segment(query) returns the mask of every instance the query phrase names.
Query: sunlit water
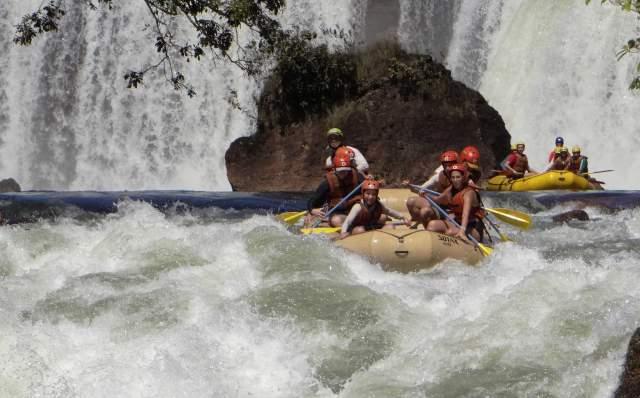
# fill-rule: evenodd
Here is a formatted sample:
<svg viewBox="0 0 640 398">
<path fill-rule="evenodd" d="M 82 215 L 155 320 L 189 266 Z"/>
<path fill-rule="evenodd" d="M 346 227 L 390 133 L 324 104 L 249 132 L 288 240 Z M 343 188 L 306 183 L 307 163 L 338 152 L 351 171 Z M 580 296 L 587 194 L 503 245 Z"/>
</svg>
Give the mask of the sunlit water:
<svg viewBox="0 0 640 398">
<path fill-rule="evenodd" d="M 613 214 L 598 208 L 586 208 L 593 221 L 553 224 L 549 216 L 571 208 L 566 206 L 540 211 L 521 204 L 490 201 L 489 205 L 506 205 L 534 212 L 535 229 L 525 232 L 501 227 L 515 242 L 502 244 L 477 269 L 450 260 L 431 270 L 406 275 L 387 271 L 357 255 L 347 253 L 318 238 L 303 238 L 285 229 L 271 216 L 213 209 L 187 213 L 160 212 L 144 203 L 123 202 L 115 214 L 84 217 L 61 217 L 52 221 L 0 227 L 0 396 L 13 397 L 169 397 L 186 396 L 333 397 L 479 397 L 490 396 L 601 397 L 610 395 L 616 386 L 629 337 L 638 324 L 640 261 L 640 209 L 626 210 Z"/>
</svg>

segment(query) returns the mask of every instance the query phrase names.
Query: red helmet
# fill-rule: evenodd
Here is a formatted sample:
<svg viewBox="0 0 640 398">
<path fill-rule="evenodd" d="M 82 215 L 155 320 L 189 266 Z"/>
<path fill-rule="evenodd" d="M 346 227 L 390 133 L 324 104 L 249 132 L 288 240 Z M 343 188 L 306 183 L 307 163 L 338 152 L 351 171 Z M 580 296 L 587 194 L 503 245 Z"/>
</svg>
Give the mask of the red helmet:
<svg viewBox="0 0 640 398">
<path fill-rule="evenodd" d="M 479 150 L 474 146 L 468 146 L 464 148 L 463 149 L 460 154 L 460 161 L 465 162 L 476 163 L 479 161 L 480 155 Z"/>
<path fill-rule="evenodd" d="M 361 190 L 362 194 L 363 193 L 367 190 L 374 190 L 378 191 L 380 187 L 380 186 L 379 182 L 372 178 L 367 178 L 363 183 Z"/>
<path fill-rule="evenodd" d="M 346 168 L 351 169 L 351 159 L 349 155 L 347 154 L 342 154 L 339 156 L 335 156 L 333 160 L 333 165 L 337 172 L 338 171 L 342 171 L 339 169 L 344 169 Z"/>
<path fill-rule="evenodd" d="M 455 171 L 461 172 L 465 178 L 468 174 L 468 171 L 466 165 L 462 163 L 456 163 L 449 168 L 449 173 L 450 175 Z"/>
<path fill-rule="evenodd" d="M 457 162 L 458 160 L 458 153 L 455 151 L 450 150 L 442 153 L 440 158 L 441 162 Z"/>
<path fill-rule="evenodd" d="M 352 159 L 356 156 L 352 150 L 345 146 L 341 146 L 336 149 L 334 157 L 338 157 L 343 156 L 347 156 L 351 159 Z"/>
</svg>

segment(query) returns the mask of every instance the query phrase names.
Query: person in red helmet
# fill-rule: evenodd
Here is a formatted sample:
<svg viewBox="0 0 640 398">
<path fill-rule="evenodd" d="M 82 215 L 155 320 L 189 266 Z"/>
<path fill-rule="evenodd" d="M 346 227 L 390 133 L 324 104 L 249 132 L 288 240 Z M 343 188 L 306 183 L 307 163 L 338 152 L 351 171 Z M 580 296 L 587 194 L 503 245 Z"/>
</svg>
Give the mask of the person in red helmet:
<svg viewBox="0 0 640 398">
<path fill-rule="evenodd" d="M 344 134 L 340 128 L 332 128 L 327 131 L 327 136 L 328 144 L 327 148 L 330 152 L 330 153 L 325 162 L 325 167 L 328 171 L 333 168 L 333 161 L 339 154 L 348 153 L 351 159 L 354 163 L 354 167 L 363 175 L 367 175 L 369 168 L 368 162 L 360 151 L 354 147 L 345 145 L 344 142 Z"/>
<path fill-rule="evenodd" d="M 526 172 L 534 174 L 537 173 L 529 167 L 528 159 L 526 155 L 524 154 L 525 146 L 524 142 L 516 142 L 516 151 L 511 153 L 507 158 L 503 165 L 504 171 L 507 176 L 511 178 L 523 178 Z"/>
<path fill-rule="evenodd" d="M 340 237 L 341 239 L 352 234 L 359 234 L 374 229 L 382 228 L 387 220 L 391 217 L 402 220 L 408 227 L 411 223 L 410 218 L 404 217 L 401 213 L 387 207 L 380 201 L 378 195 L 380 186 L 379 182 L 372 178 L 367 178 L 364 182 L 361 189 L 362 199 L 357 203 L 352 206 L 348 215 L 342 224 Z"/>
<path fill-rule="evenodd" d="M 442 233 L 462 239 L 467 241 L 467 235 L 470 234 L 480 243 L 484 236 L 484 224 L 481 222 L 484 217 L 484 213 L 481 207 L 481 200 L 477 189 L 469 185 L 469 174 L 465 164 L 459 163 L 450 167 L 449 171 L 451 182 L 451 186 L 433 200 L 437 203 L 447 207 L 449 212 L 453 214 L 453 218 L 460 226 L 460 228 L 446 220 L 431 220 L 426 228 L 430 231 Z"/>
<path fill-rule="evenodd" d="M 482 173 L 481 168 L 479 162 L 480 157 L 480 153 L 476 146 L 467 146 L 460 152 L 459 161 L 466 165 L 469 173 L 469 177 L 472 183 L 479 183 Z"/>
<path fill-rule="evenodd" d="M 458 162 L 458 152 L 449 150 L 442 153 L 440 157 L 441 162 L 441 166 L 436 169 L 432 177 L 424 183 L 419 188 L 410 187 L 411 191 L 415 192 L 421 195 L 408 198 L 406 204 L 408 210 L 411 216 L 412 220 L 418 223 L 422 223 L 425 228 L 430 220 L 438 217 L 438 214 L 432 208 L 428 200 L 423 196 L 427 194 L 421 191 L 421 189 L 428 189 L 440 192 L 444 191 L 450 184 L 449 180 L 448 171 L 450 167 Z M 407 185 L 411 183 L 406 179 L 402 184 Z"/>
<path fill-rule="evenodd" d="M 309 215 L 306 222 L 309 223 L 313 217 L 324 217 L 327 210 L 334 208 L 340 201 L 364 181 L 364 176 L 357 172 L 350 157 L 344 154 L 333 159 L 333 169 L 327 172 L 324 179 L 319 185 L 307 204 L 307 208 Z M 332 213 L 328 221 L 330 226 L 335 227 L 340 227 L 351 207 L 361 199 L 360 194 L 354 194 Z"/>
</svg>

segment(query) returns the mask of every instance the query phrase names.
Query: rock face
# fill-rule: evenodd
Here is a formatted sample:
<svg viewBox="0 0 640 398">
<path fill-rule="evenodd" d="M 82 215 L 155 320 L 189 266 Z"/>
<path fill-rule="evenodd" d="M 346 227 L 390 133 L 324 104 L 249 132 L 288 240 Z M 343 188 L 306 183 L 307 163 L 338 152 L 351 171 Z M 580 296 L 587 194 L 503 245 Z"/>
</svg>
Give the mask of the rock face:
<svg viewBox="0 0 640 398">
<path fill-rule="evenodd" d="M 326 131 L 332 127 L 340 127 L 346 135 L 345 143 L 360 149 L 369 162 L 371 174 L 385 179 L 387 187 L 397 185 L 405 178 L 417 183 L 423 182 L 439 164 L 439 154 L 446 149 L 460 150 L 467 145 L 476 145 L 481 153 L 481 162 L 485 175 L 508 153 L 510 137 L 500 116 L 479 93 L 452 79 L 449 71 L 429 57 L 406 54 L 395 45 L 387 44 L 371 48 L 367 52 L 355 55 L 358 73 L 357 90 L 322 114 L 306 115 L 302 118 L 291 118 L 287 112 L 289 106 L 282 103 L 282 80 L 268 83 L 259 101 L 257 134 L 234 141 L 225 155 L 229 181 L 235 191 L 298 191 L 313 190 L 321 181 L 325 172 L 323 167 L 327 152 Z"/>
<path fill-rule="evenodd" d="M 8 178 L 10 179 L 6 179 L 0 180 L 0 193 L 11 192 L 18 192 L 22 191 L 20 185 L 12 178 Z"/>
<path fill-rule="evenodd" d="M 621 377 L 621 383 L 614 395 L 617 398 L 635 398 L 640 397 L 640 329 L 637 329 L 631 339 L 629 344 L 624 367 L 624 371 Z"/>
</svg>

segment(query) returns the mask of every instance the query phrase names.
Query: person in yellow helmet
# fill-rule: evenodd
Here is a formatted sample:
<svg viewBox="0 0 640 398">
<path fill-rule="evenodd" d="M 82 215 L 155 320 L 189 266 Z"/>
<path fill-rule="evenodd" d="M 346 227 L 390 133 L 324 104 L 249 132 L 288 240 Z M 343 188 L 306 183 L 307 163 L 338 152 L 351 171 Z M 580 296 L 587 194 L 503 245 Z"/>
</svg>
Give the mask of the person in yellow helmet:
<svg viewBox="0 0 640 398">
<path fill-rule="evenodd" d="M 581 155 L 581 148 L 577 145 L 572 147 L 572 155 L 570 158 L 570 162 L 568 170 L 573 172 L 577 174 L 582 174 L 586 175 L 588 172 L 588 158 Z"/>
<path fill-rule="evenodd" d="M 342 130 L 334 127 L 327 131 L 327 138 L 328 144 L 327 149 L 331 154 L 325 159 L 325 169 L 329 170 L 333 168 L 334 159 L 336 155 L 340 155 L 343 153 L 348 153 L 352 160 L 358 172 L 364 175 L 368 175 L 369 165 L 366 159 L 360 151 L 354 147 L 345 145 L 344 140 L 345 136 Z"/>
<path fill-rule="evenodd" d="M 570 163 L 569 151 L 567 147 L 556 147 L 555 151 L 555 157 L 548 165 L 545 171 L 555 170 L 556 171 L 561 171 L 568 170 Z"/>
</svg>

